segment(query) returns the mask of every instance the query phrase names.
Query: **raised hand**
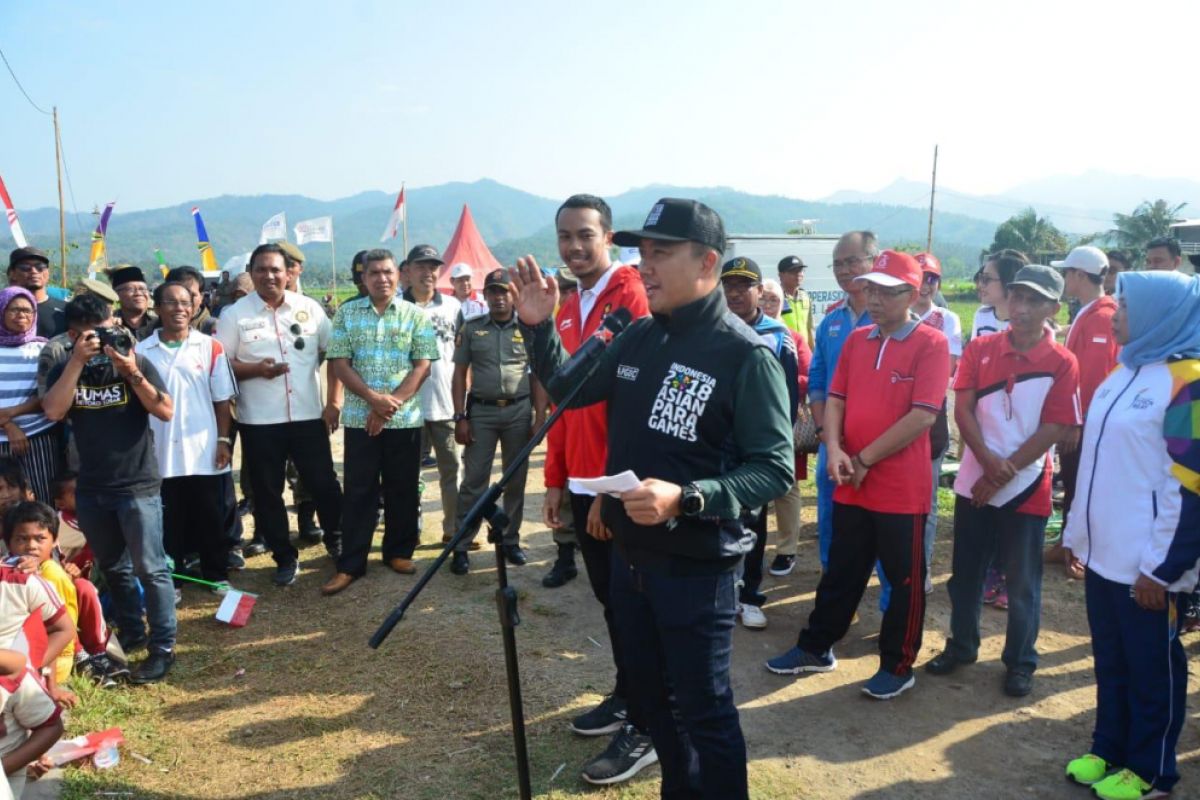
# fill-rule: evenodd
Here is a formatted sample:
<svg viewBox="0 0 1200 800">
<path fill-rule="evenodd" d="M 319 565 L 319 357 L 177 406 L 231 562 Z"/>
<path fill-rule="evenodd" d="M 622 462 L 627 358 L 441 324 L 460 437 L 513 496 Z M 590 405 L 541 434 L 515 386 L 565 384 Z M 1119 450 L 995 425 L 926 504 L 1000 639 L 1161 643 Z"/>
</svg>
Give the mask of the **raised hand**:
<svg viewBox="0 0 1200 800">
<path fill-rule="evenodd" d="M 535 259 L 531 254 L 518 259 L 516 265 L 510 272 L 512 279 L 511 288 L 513 292 L 516 311 L 522 324 L 533 327 L 550 318 L 557 307 L 559 298 L 559 291 L 557 282 L 554 278 L 543 275 Z"/>
</svg>

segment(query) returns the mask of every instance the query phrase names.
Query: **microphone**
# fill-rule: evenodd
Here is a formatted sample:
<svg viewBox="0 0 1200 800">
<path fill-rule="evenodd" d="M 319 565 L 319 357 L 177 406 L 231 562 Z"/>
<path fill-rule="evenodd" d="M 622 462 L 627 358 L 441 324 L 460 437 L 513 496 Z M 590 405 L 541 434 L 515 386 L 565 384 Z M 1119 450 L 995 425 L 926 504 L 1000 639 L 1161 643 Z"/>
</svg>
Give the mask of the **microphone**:
<svg viewBox="0 0 1200 800">
<path fill-rule="evenodd" d="M 558 386 L 570 386 L 588 374 L 594 363 L 608 346 L 610 339 L 620 334 L 632 321 L 632 314 L 627 308 L 619 307 L 606 316 L 600 327 L 555 373 L 551 381 Z M 610 338 L 603 335 L 606 331 L 612 334 Z"/>
</svg>

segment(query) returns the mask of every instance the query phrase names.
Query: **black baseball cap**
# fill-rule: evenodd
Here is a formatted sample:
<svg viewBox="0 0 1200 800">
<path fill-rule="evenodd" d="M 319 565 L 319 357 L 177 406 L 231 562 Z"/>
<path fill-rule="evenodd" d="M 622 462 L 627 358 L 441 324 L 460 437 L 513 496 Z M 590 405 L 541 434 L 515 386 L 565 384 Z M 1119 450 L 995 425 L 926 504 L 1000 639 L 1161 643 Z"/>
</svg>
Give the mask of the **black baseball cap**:
<svg viewBox="0 0 1200 800">
<path fill-rule="evenodd" d="M 642 239 L 649 239 L 672 242 L 692 241 L 712 248 L 723 253 L 726 246 L 724 225 L 719 215 L 705 204 L 695 200 L 675 198 L 661 198 L 652 208 L 640 230 L 617 232 L 612 239 L 615 244 L 622 247 L 639 247 Z"/>
<path fill-rule="evenodd" d="M 439 252 L 434 246 L 426 244 L 421 244 L 413 247 L 409 252 L 405 261 L 406 264 L 424 261 L 433 261 L 440 265 L 445 263 L 441 257 Z"/>
<path fill-rule="evenodd" d="M 485 276 L 484 287 L 485 291 L 490 288 L 495 287 L 501 287 L 509 290 L 511 281 L 509 273 L 507 269 L 501 268 L 492 271 Z"/>
<path fill-rule="evenodd" d="M 51 262 L 45 252 L 38 248 L 32 247 L 21 247 L 10 252 L 9 269 L 14 268 L 17 264 L 32 260 L 40 261 L 48 265 Z"/>
<path fill-rule="evenodd" d="M 762 273 L 760 267 L 753 260 L 743 257 L 739 257 L 726 262 L 722 267 L 720 275 L 721 280 L 734 277 L 750 279 L 755 283 L 762 283 Z"/>
<path fill-rule="evenodd" d="M 787 256 L 780 260 L 777 268 L 780 273 L 784 272 L 801 271 L 807 267 L 802 260 L 796 256 Z"/>
<path fill-rule="evenodd" d="M 1056 302 L 1060 301 L 1064 290 L 1064 279 L 1058 271 L 1048 266 L 1035 264 L 1031 264 L 1023 267 L 1018 271 L 1013 281 L 1008 284 L 1009 289 L 1015 286 L 1024 286 L 1036 292 L 1046 298 Z"/>
</svg>

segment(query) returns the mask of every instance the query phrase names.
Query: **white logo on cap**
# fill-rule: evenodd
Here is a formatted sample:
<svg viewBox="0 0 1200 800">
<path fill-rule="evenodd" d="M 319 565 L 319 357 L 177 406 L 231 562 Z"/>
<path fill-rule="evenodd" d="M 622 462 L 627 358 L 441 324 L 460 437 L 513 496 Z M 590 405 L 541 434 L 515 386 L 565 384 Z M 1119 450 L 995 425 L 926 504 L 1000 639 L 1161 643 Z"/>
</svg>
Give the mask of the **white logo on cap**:
<svg viewBox="0 0 1200 800">
<path fill-rule="evenodd" d="M 643 227 L 648 228 L 657 224 L 664 210 L 664 204 L 658 202 L 652 209 L 646 219 Z"/>
<path fill-rule="evenodd" d="M 874 266 L 874 271 L 881 271 L 885 270 L 887 266 L 888 258 L 886 254 L 881 254 L 877 259 Z"/>
</svg>

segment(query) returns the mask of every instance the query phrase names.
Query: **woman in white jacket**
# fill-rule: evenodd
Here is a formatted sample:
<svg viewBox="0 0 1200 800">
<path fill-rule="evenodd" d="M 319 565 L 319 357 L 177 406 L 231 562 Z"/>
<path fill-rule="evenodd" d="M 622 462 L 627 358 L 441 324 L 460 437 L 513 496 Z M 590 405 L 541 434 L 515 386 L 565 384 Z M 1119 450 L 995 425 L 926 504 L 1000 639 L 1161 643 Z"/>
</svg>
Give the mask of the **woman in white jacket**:
<svg viewBox="0 0 1200 800">
<path fill-rule="evenodd" d="M 1068 564 L 1086 568 L 1087 613 L 1092 636 L 1097 692 L 1097 714 L 1090 753 L 1067 764 L 1067 778 L 1090 787 L 1103 800 L 1134 800 L 1167 796 L 1178 779 L 1174 751 L 1184 719 L 1187 667 L 1179 635 L 1183 598 L 1196 585 L 1200 550 L 1200 353 L 1200 278 L 1165 272 L 1130 272 L 1118 277 L 1119 310 L 1113 320 L 1114 334 L 1123 346 L 1119 364 L 1096 392 L 1085 421 L 1076 493 L 1064 539 Z"/>
</svg>

